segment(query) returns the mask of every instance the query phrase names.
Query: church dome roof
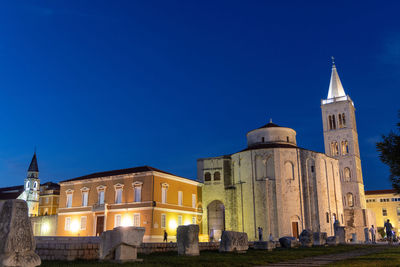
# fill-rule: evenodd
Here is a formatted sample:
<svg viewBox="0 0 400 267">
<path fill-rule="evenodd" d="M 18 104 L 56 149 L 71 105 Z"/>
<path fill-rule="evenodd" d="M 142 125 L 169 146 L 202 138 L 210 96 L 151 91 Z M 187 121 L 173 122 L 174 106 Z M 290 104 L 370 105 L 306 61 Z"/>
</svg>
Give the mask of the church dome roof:
<svg viewBox="0 0 400 267">
<path fill-rule="evenodd" d="M 278 127 L 282 127 L 274 123 L 270 122 L 269 123 L 263 126 L 258 128 L 258 129 L 267 128 Z"/>
<path fill-rule="evenodd" d="M 296 132 L 292 129 L 287 127 L 283 127 L 276 124 L 271 121 L 263 126 L 253 130 L 247 133 L 247 140 L 248 148 L 263 147 L 274 145 L 275 146 L 278 144 L 286 146 L 295 147 L 297 146 L 296 141 Z"/>
</svg>

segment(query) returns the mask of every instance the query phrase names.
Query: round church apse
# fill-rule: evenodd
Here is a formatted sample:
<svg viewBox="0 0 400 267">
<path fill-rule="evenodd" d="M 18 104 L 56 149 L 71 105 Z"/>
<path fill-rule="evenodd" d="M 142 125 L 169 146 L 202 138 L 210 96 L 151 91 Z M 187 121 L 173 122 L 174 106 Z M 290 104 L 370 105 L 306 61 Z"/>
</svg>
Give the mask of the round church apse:
<svg viewBox="0 0 400 267">
<path fill-rule="evenodd" d="M 208 228 L 208 232 L 210 237 L 210 241 L 219 241 L 221 237 L 222 233 L 225 229 L 225 209 L 224 205 L 221 201 L 215 200 L 214 199 L 207 207 Z"/>
</svg>

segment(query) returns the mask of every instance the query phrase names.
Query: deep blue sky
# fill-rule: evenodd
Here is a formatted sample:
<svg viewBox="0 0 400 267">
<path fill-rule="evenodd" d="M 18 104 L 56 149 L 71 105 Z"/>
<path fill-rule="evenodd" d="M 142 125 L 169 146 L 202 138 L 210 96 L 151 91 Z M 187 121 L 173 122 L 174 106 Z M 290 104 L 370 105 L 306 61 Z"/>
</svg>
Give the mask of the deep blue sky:
<svg viewBox="0 0 400 267">
<path fill-rule="evenodd" d="M 355 102 L 364 179 L 366 190 L 390 188 L 387 167 L 379 161 L 375 146 L 381 135 L 395 128 L 400 96 L 400 24 L 398 16 L 400 5 L 398 1 L 334 1 L 254 1 L 230 1 L 2 1 L 0 8 L 0 186 L 22 184 L 36 145 L 42 182 L 62 180 L 95 172 L 144 165 L 149 165 L 189 178 L 196 178 L 196 159 L 237 152 L 246 146 L 246 132 L 267 123 L 271 117 L 275 123 L 296 129 L 298 146 L 323 152 L 323 143 L 320 100 L 327 97 L 331 69 L 330 56 L 335 55 L 339 74 L 346 92 Z"/>
</svg>

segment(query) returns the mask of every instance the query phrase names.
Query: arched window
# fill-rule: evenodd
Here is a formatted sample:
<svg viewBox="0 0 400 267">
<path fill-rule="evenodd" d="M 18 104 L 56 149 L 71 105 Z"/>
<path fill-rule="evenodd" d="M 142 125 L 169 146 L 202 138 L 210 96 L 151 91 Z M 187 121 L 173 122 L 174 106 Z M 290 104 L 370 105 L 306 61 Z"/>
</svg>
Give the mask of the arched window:
<svg viewBox="0 0 400 267">
<path fill-rule="evenodd" d="M 336 126 L 335 115 L 332 115 L 332 127 L 333 125 L 332 129 L 336 129 Z"/>
<path fill-rule="evenodd" d="M 351 175 L 351 173 L 350 168 L 346 167 L 344 169 L 344 179 L 346 182 L 350 181 Z"/>
<path fill-rule="evenodd" d="M 340 113 L 338 116 L 339 124 L 339 128 L 343 128 L 342 120 L 342 116 Z"/>
<path fill-rule="evenodd" d="M 30 181 L 27 181 L 26 184 L 26 189 L 29 189 L 30 185 Z"/>
<path fill-rule="evenodd" d="M 286 161 L 288 162 L 285 162 L 285 171 L 286 179 L 293 180 L 294 178 L 294 169 L 293 165 L 290 161 Z"/>
<path fill-rule="evenodd" d="M 214 173 L 214 181 L 219 181 L 221 178 L 220 171 L 219 173 L 218 171 Z"/>
<path fill-rule="evenodd" d="M 326 222 L 329 223 L 329 214 L 330 213 L 326 212 Z"/>
<path fill-rule="evenodd" d="M 204 174 L 204 181 L 211 181 L 211 173 L 207 172 Z"/>
<path fill-rule="evenodd" d="M 33 187 L 35 189 L 37 189 L 38 185 L 37 181 L 35 181 Z"/>
<path fill-rule="evenodd" d="M 348 141 L 346 140 L 341 142 L 342 150 L 342 154 L 345 155 L 349 153 L 349 150 Z"/>
<path fill-rule="evenodd" d="M 343 127 L 345 127 L 346 126 L 345 113 L 342 113 L 342 119 Z"/>
<path fill-rule="evenodd" d="M 332 130 L 333 128 L 332 120 L 332 116 L 330 114 L 328 117 L 329 125 L 328 123 L 329 127 L 329 130 Z"/>
<path fill-rule="evenodd" d="M 354 201 L 353 194 L 351 193 L 347 193 L 346 197 L 347 195 L 347 198 L 348 206 L 351 207 L 355 206 L 354 205 Z"/>
<path fill-rule="evenodd" d="M 334 142 L 331 142 L 331 152 L 332 156 L 336 156 L 340 153 L 337 152 L 339 151 L 338 148 L 338 144 L 335 140 Z"/>
</svg>

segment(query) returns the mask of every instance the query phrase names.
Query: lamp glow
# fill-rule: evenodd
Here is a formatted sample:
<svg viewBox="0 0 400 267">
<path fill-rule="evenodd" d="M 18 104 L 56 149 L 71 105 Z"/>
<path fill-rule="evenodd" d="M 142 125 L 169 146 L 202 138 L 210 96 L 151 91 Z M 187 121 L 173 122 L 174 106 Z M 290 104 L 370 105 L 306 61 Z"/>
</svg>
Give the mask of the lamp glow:
<svg viewBox="0 0 400 267">
<path fill-rule="evenodd" d="M 173 230 L 175 230 L 177 227 L 177 223 L 174 219 L 170 219 L 168 224 L 170 229 Z"/>
<path fill-rule="evenodd" d="M 75 221 L 72 222 L 71 227 L 71 231 L 74 232 L 78 232 L 79 230 L 79 222 L 75 220 Z"/>
<path fill-rule="evenodd" d="M 129 215 L 125 215 L 123 218 L 121 226 L 125 227 L 128 226 L 132 226 L 133 224 L 131 217 Z"/>
<path fill-rule="evenodd" d="M 50 229 L 50 226 L 47 222 L 43 224 L 41 228 L 42 233 L 48 233 Z"/>
</svg>

